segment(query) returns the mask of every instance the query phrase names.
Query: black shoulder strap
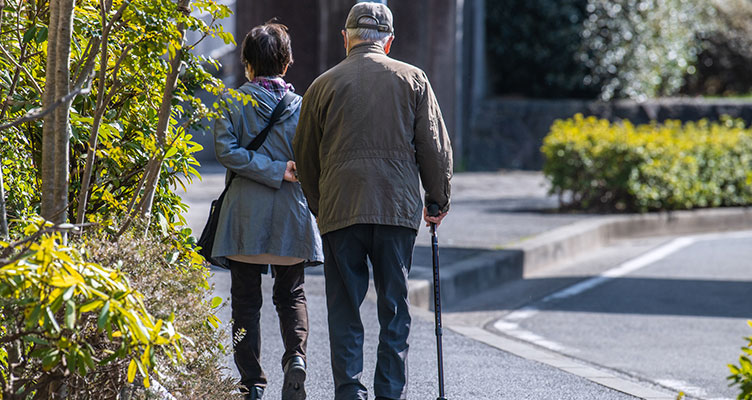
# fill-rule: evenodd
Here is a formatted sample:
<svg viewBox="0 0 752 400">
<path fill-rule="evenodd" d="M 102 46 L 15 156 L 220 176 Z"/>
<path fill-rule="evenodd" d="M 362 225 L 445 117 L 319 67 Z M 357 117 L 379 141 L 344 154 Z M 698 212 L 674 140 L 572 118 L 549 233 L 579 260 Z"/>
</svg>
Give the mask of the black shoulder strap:
<svg viewBox="0 0 752 400">
<path fill-rule="evenodd" d="M 285 110 L 291 103 L 294 98 L 294 96 L 289 90 L 283 98 L 279 101 L 272 114 L 270 120 L 268 124 L 253 140 L 246 148 L 250 150 L 257 150 L 263 143 L 267 139 L 268 134 L 272 127 L 279 119 L 281 115 Z"/>
<path fill-rule="evenodd" d="M 266 139 L 271 129 L 278 121 L 281 115 L 291 103 L 295 97 L 290 90 L 285 95 L 277 104 L 273 111 L 268 124 L 252 141 L 246 148 L 246 149 L 254 151 L 260 147 Z M 230 184 L 237 174 L 232 172 L 223 192 L 226 191 Z"/>
</svg>

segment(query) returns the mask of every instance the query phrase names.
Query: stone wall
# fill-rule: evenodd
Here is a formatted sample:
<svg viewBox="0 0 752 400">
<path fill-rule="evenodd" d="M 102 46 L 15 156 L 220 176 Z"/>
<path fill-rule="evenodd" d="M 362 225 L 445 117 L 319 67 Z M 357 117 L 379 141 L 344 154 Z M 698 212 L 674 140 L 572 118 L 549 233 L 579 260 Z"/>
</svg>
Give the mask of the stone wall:
<svg viewBox="0 0 752 400">
<path fill-rule="evenodd" d="M 551 125 L 555 119 L 568 118 L 577 113 L 605 118 L 614 121 L 626 119 L 638 124 L 669 119 L 677 119 L 687 121 L 705 118 L 717 120 L 722 114 L 744 119 L 748 125 L 752 123 L 752 101 L 734 100 L 662 99 L 639 103 L 632 101 L 619 101 L 607 103 L 591 101 L 571 100 L 532 100 L 488 99 L 479 103 L 472 114 L 471 129 L 464 137 L 464 168 L 473 171 L 482 170 L 489 171 L 505 169 L 541 170 L 544 161 L 540 149 L 543 139 L 547 134 Z"/>
</svg>

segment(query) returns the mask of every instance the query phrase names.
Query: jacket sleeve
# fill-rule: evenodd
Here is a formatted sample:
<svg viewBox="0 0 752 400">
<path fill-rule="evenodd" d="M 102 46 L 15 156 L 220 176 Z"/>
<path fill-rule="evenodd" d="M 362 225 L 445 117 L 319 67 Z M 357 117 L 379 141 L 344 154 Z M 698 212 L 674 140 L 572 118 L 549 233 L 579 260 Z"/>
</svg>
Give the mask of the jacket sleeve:
<svg viewBox="0 0 752 400">
<path fill-rule="evenodd" d="M 426 76 L 422 75 L 424 86 L 418 92 L 418 97 L 416 102 L 415 123 L 415 141 L 416 155 L 421 179 L 425 192 L 425 205 L 436 203 L 442 212 L 449 211 L 451 186 L 450 181 L 453 174 L 452 148 L 447 130 L 443 120 L 437 100 L 430 84 Z"/>
<path fill-rule="evenodd" d="M 239 175 L 270 187 L 277 189 L 281 187 L 287 163 L 283 161 L 274 161 L 269 157 L 258 152 L 249 150 L 240 145 L 238 133 L 233 125 L 229 112 L 225 111 L 222 117 L 215 120 L 214 129 L 215 153 L 217 159 L 223 166 Z M 228 107 L 234 107 L 231 103 Z"/>
<path fill-rule="evenodd" d="M 295 136 L 293 140 L 293 148 L 299 180 L 310 209 L 314 216 L 318 216 L 320 194 L 319 190 L 320 162 L 319 152 L 322 132 L 313 96 L 313 88 L 310 87 L 303 99 L 298 123 Z"/>
</svg>

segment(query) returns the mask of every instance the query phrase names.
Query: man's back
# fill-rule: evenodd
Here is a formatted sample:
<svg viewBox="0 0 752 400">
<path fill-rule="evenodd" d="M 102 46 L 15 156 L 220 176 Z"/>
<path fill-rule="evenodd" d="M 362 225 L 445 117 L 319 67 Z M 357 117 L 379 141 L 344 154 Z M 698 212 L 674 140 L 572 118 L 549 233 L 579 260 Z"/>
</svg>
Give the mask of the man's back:
<svg viewBox="0 0 752 400">
<path fill-rule="evenodd" d="M 319 77 L 306 93 L 294 144 L 300 179 L 313 211 L 317 213 L 322 234 L 348 226 L 361 223 L 403 226 L 417 230 L 423 212 L 419 189 L 419 171 L 429 198 L 444 207 L 448 206 L 451 151 L 448 137 L 435 97 L 424 73 L 418 68 L 389 58 L 377 43 L 362 43 L 353 47 L 345 60 Z"/>
</svg>

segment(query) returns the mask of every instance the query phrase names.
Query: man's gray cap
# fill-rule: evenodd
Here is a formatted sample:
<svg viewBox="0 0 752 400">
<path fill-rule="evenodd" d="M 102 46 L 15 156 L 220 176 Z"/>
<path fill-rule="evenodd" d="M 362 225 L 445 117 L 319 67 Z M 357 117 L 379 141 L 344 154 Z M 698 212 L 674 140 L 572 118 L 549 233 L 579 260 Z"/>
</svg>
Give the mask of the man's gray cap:
<svg viewBox="0 0 752 400">
<path fill-rule="evenodd" d="M 354 5 L 349 12 L 346 22 L 345 29 L 354 29 L 361 28 L 378 30 L 380 32 L 393 33 L 392 11 L 386 5 L 372 2 L 362 2 Z"/>
</svg>

